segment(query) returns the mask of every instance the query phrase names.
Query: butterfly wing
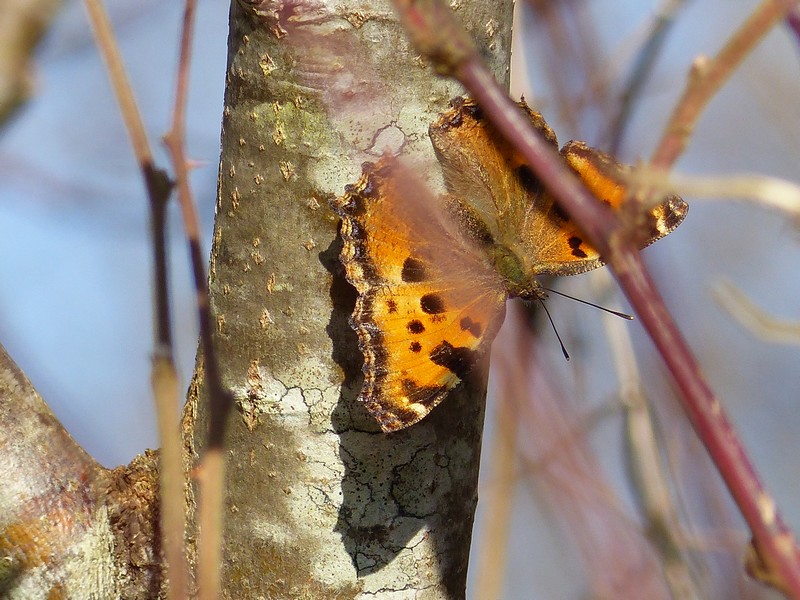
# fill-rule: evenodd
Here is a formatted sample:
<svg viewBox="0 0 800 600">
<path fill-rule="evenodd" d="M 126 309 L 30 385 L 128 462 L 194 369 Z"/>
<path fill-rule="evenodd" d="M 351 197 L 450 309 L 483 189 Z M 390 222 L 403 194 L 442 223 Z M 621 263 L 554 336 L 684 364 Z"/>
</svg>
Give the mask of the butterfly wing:
<svg viewBox="0 0 800 600">
<path fill-rule="evenodd" d="M 520 156 L 487 122 L 472 99 L 454 100 L 453 109 L 442 115 L 428 130 L 442 168 L 449 195 L 443 199 L 435 198 L 393 159 L 385 157 L 375 164 L 365 163 L 362 178 L 331 205 L 342 218 L 343 249 L 341 255 L 348 279 L 359 293 L 352 319 L 364 357 L 364 384 L 360 397 L 385 431 L 394 431 L 419 421 L 458 384 L 490 344 L 502 320 L 507 294 L 534 297 L 538 286 L 533 278 L 540 274 L 568 275 L 586 271 L 602 265 L 599 255 L 535 177 Z M 622 167 L 614 159 L 579 142 L 569 142 L 560 153 L 593 194 L 618 210 L 626 197 Z M 642 247 L 667 234 L 683 220 L 688 206 L 679 198 L 671 196 L 646 214 Z M 521 102 L 519 107 L 554 149 L 558 147 L 555 135 L 540 115 Z"/>
<path fill-rule="evenodd" d="M 331 205 L 341 217 L 344 245 L 341 255 L 347 278 L 359 293 L 351 323 L 358 335 L 360 347 L 364 355 L 364 383 L 360 397 L 385 432 L 394 431 L 419 421 L 459 383 L 489 346 L 502 320 L 507 296 L 497 276 L 490 268 L 482 254 L 474 249 L 453 227 L 446 214 L 443 203 L 432 195 L 392 158 L 385 157 L 375 164 L 365 163 L 362 178 Z"/>
<path fill-rule="evenodd" d="M 479 106 L 471 98 L 456 98 L 451 102 L 452 108 L 429 127 L 429 136 L 442 168 L 445 184 L 451 196 L 466 202 L 482 223 L 486 225 L 493 242 L 509 243 L 515 238 L 515 232 L 540 193 L 540 185 L 519 153 L 501 136 L 484 116 Z M 554 150 L 558 149 L 556 135 L 539 113 L 532 111 L 523 101 L 517 105 Z"/>
<path fill-rule="evenodd" d="M 579 228 L 561 209 L 550 193 L 545 191 L 536 200 L 535 207 L 521 229 L 522 242 L 537 257 L 537 274 L 570 275 L 586 272 L 604 264 L 597 250 L 588 242 Z M 595 197 L 603 201 L 615 211 L 621 210 L 628 195 L 624 175 L 629 168 L 619 163 L 611 156 L 578 141 L 570 141 L 561 149 L 561 155 L 567 164 Z M 688 211 L 688 206 L 679 196 L 669 196 L 653 208 L 641 214 L 642 222 L 637 224 L 640 232 L 639 247 L 643 248 L 670 233 L 682 222 Z"/>
<path fill-rule="evenodd" d="M 475 213 L 488 229 L 483 238 L 491 237 L 487 244 L 500 243 L 511 249 L 521 260 L 530 274 L 568 275 L 581 273 L 601 266 L 603 262 L 595 249 L 528 168 L 521 156 L 494 128 L 485 118 L 473 100 L 458 97 L 453 103 L 453 109 L 442 115 L 429 129 L 430 137 L 442 165 L 446 185 L 451 194 L 466 201 L 471 214 Z M 623 176 L 626 168 L 611 157 L 580 142 L 571 141 L 561 151 L 561 156 L 594 195 L 616 210 L 620 209 L 627 195 Z M 676 228 L 687 214 L 688 206 L 678 196 L 671 196 L 646 213 L 640 247 L 648 245 Z M 533 111 L 523 101 L 517 104 L 533 126 L 553 148 L 557 150 L 556 136 L 540 114 Z"/>
</svg>

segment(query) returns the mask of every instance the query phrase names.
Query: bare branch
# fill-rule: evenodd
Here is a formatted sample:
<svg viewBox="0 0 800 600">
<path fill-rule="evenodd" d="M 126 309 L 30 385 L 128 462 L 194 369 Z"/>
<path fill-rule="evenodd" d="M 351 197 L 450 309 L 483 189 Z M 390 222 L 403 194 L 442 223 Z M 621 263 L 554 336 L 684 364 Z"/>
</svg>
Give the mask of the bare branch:
<svg viewBox="0 0 800 600">
<path fill-rule="evenodd" d="M 766 342 L 783 344 L 800 345 L 800 321 L 778 318 L 765 312 L 732 284 L 726 281 L 720 281 L 712 289 L 713 298 L 743 327 L 759 338 Z"/>
<path fill-rule="evenodd" d="M 113 557 L 106 550 L 113 537 L 107 513 L 103 509 L 107 472 L 79 447 L 61 425 L 4 349 L 0 348 L 0 469 L 10 477 L 0 489 L 0 554 L 2 561 L 0 572 L 0 592 L 4 597 L 21 598 L 27 589 L 28 597 L 48 597 L 54 594 L 64 594 L 71 597 L 107 597 L 108 590 L 95 577 L 104 570 L 114 571 Z M 83 562 L 90 552 L 95 562 Z M 92 572 L 86 573 L 86 564 L 93 564 Z"/>
<path fill-rule="evenodd" d="M 695 60 L 684 93 L 675 107 L 659 143 L 650 161 L 651 166 L 660 170 L 668 170 L 682 153 L 702 112 L 710 101 L 755 47 L 773 27 L 783 19 L 791 9 L 796 8 L 796 0 L 764 0 L 734 34 L 729 39 L 714 59 L 700 57 Z"/>
<path fill-rule="evenodd" d="M 151 213 L 153 251 L 155 320 L 154 325 L 154 349 L 151 379 L 162 446 L 160 475 L 161 479 L 162 533 L 167 562 L 167 579 L 169 583 L 169 597 L 178 600 L 186 597 L 188 574 L 184 553 L 185 523 L 184 476 L 181 459 L 181 447 L 178 426 L 178 413 L 180 402 L 175 366 L 169 302 L 169 286 L 166 250 L 166 211 L 172 187 L 165 172 L 155 167 L 147 136 L 108 17 L 100 0 L 85 0 L 98 48 L 105 61 L 113 88 L 147 189 Z"/>
<path fill-rule="evenodd" d="M 686 4 L 686 0 L 663 0 L 662 5 L 654 16 L 650 25 L 650 29 L 645 42 L 637 56 L 627 80 L 624 84 L 618 111 L 611 126 L 612 140 L 609 149 L 612 154 L 617 154 L 621 145 L 632 112 L 659 56 L 678 13 Z"/>
</svg>

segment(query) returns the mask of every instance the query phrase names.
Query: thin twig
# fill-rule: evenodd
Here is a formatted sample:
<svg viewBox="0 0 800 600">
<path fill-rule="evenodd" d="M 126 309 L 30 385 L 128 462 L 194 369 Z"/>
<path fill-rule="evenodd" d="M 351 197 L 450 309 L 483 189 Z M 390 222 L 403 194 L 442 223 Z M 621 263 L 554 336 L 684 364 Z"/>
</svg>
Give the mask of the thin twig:
<svg viewBox="0 0 800 600">
<path fill-rule="evenodd" d="M 130 86 L 108 17 L 100 0 L 84 0 L 100 53 L 104 58 L 125 125 L 146 185 L 150 205 L 154 264 L 155 312 L 154 332 L 155 344 L 151 374 L 151 382 L 156 406 L 159 431 L 162 446 L 160 456 L 161 545 L 165 553 L 167 566 L 166 577 L 169 583 L 169 598 L 178 600 L 186 597 L 188 570 L 184 554 L 185 510 L 178 416 L 180 402 L 177 373 L 175 368 L 169 304 L 169 288 L 166 253 L 166 209 L 172 186 L 165 172 L 155 167 L 146 132 Z"/>
<path fill-rule="evenodd" d="M 671 193 L 691 197 L 696 200 L 705 198 L 712 199 L 727 198 L 750 202 L 781 211 L 800 223 L 800 185 L 784 179 L 759 175 L 689 176 L 672 173 L 656 172 L 649 168 L 641 167 L 632 169 L 627 180 L 635 193 L 638 187 L 649 192 L 657 191 L 652 197 L 655 202 L 659 195 Z"/>
<path fill-rule="evenodd" d="M 591 103 L 599 108 L 604 106 L 607 93 L 604 79 L 598 78 L 593 82 L 591 77 L 601 71 L 598 61 L 599 54 L 596 50 L 598 46 L 595 28 L 596 22 L 588 18 L 582 2 L 573 0 L 554 2 L 550 0 L 528 0 L 528 4 L 533 11 L 537 28 L 545 30 L 547 43 L 540 46 L 541 58 L 540 62 L 543 67 L 551 89 L 552 103 L 566 127 L 574 131 L 580 128 L 577 118 L 579 107 Z M 589 89 L 583 88 L 576 94 L 576 83 L 590 81 Z M 515 30 L 514 35 L 525 35 Z"/>
<path fill-rule="evenodd" d="M 800 345 L 800 321 L 777 318 L 765 312 L 732 284 L 726 281 L 720 281 L 712 289 L 712 294 L 715 300 L 741 325 L 756 336 L 766 342 L 783 344 Z"/>
<path fill-rule="evenodd" d="M 161 463 L 160 476 L 162 543 L 167 561 L 168 591 L 170 599 L 182 599 L 187 597 L 188 568 L 185 556 L 185 509 L 184 478 L 181 466 L 181 446 L 179 442 L 179 409 L 176 401 L 179 397 L 179 381 L 173 363 L 165 357 L 154 357 L 151 383 L 158 408 L 159 433 L 162 444 L 159 457 Z"/>
<path fill-rule="evenodd" d="M 620 98 L 619 110 L 611 125 L 612 139 L 609 149 L 612 154 L 617 154 L 620 147 L 633 110 L 648 79 L 652 75 L 653 67 L 660 54 L 672 25 L 675 21 L 675 15 L 685 4 L 687 0 L 667 0 L 653 18 L 646 41 L 637 56 Z"/>
<path fill-rule="evenodd" d="M 481 60 L 468 35 L 459 25 L 441 0 L 394 0 L 403 22 L 417 48 L 440 72 L 457 78 L 477 100 L 498 130 L 514 145 L 537 175 L 611 266 L 617 280 L 655 345 L 680 390 L 684 411 L 709 452 L 753 534 L 753 545 L 762 560 L 764 570 L 782 588 L 800 599 L 800 553 L 791 533 L 778 513 L 775 502 L 763 486 L 719 402 L 708 385 L 694 356 L 675 324 L 643 263 L 626 227 L 604 204 L 594 199 L 569 171 L 564 163 L 537 133 L 499 86 Z M 749 40 L 737 35 L 736 55 L 741 47 L 753 47 Z M 721 78 L 706 83 L 707 88 L 715 91 Z M 749 29 L 751 35 L 760 39 L 760 32 Z M 694 120 L 677 119 L 678 123 L 692 123 Z M 791 6 L 781 6 L 778 16 Z M 671 165 L 669 159 L 658 166 Z M 762 21 L 774 23 L 776 18 Z M 676 139 L 682 145 L 683 136 Z"/>
<path fill-rule="evenodd" d="M 786 21 L 789 28 L 793 33 L 797 41 L 800 42 L 800 5 L 796 5 L 787 15 Z"/>
<path fill-rule="evenodd" d="M 517 465 L 516 458 L 518 435 L 518 426 L 512 404 L 505 398 L 510 390 L 500 389 L 497 394 L 500 399 L 496 406 L 496 419 L 495 432 L 490 455 L 492 463 L 491 471 L 494 475 L 487 488 L 481 495 L 482 505 L 492 507 L 485 514 L 485 520 L 482 530 L 482 537 L 475 546 L 478 552 L 474 592 L 475 598 L 497 598 L 502 596 L 504 575 L 508 551 L 508 540 L 511 529 L 510 524 L 515 494 L 515 481 L 517 474 Z"/>
<path fill-rule="evenodd" d="M 615 368 L 620 390 L 620 397 L 625 416 L 626 456 L 629 475 L 649 539 L 660 555 L 665 577 L 673 598 L 687 600 L 701 597 L 688 564 L 688 558 L 681 545 L 679 513 L 670 490 L 668 473 L 659 448 L 657 430 L 653 412 L 641 384 L 638 362 L 630 334 L 630 328 L 623 322 L 609 314 L 604 314 L 602 318 Z M 613 285 L 610 274 L 603 269 L 595 273 L 593 280 L 606 289 Z"/>
<path fill-rule="evenodd" d="M 667 597 L 657 570 L 658 564 L 639 528 L 629 516 L 609 484 L 589 442 L 589 432 L 601 416 L 594 412 L 579 414 L 572 395 L 559 390 L 552 378 L 553 373 L 543 362 L 538 352 L 535 335 L 520 304 L 516 303 L 506 312 L 510 327 L 505 327 L 492 358 L 497 387 L 495 394 L 498 400 L 511 406 L 519 429 L 518 460 L 522 465 L 523 483 L 544 502 L 543 508 L 551 514 L 553 523 L 563 526 L 563 532 L 578 552 L 582 562 L 578 568 L 595 596 L 611 598 L 638 598 L 659 599 Z"/>
<path fill-rule="evenodd" d="M 209 421 L 208 444 L 199 465 L 199 516 L 200 536 L 197 571 L 198 575 L 199 597 L 206 600 L 216 599 L 219 595 L 222 534 L 222 506 L 225 465 L 223 451 L 224 424 L 233 400 L 222 386 L 213 337 L 212 321 L 204 259 L 201 244 L 199 223 L 188 180 L 187 160 L 185 154 L 185 115 L 188 92 L 188 82 L 196 0 L 186 0 L 172 126 L 164 138 L 176 174 L 178 198 L 188 243 L 198 308 L 204 369 L 209 399 Z"/>
<path fill-rule="evenodd" d="M 764 0 L 761 4 L 729 39 L 716 57 L 710 60 L 704 57 L 697 58 L 694 63 L 683 95 L 673 111 L 663 135 L 650 161 L 652 167 L 662 170 L 668 170 L 683 152 L 694 129 L 696 123 L 708 103 L 769 31 L 786 16 L 788 11 L 796 6 L 796 0 Z"/>
</svg>

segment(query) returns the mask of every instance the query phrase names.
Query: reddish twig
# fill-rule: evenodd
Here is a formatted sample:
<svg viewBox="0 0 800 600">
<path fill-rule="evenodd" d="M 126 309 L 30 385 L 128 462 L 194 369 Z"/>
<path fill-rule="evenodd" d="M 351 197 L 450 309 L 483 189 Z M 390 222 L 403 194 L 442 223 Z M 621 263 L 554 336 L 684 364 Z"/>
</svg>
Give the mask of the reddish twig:
<svg viewBox="0 0 800 600">
<path fill-rule="evenodd" d="M 687 0 L 667 0 L 652 19 L 646 40 L 636 57 L 630 73 L 623 87 L 623 92 L 620 98 L 619 109 L 611 126 L 612 138 L 609 150 L 612 154 L 617 154 L 622 143 L 634 107 L 642 91 L 652 72 L 654 64 L 660 55 L 669 33 L 675 21 L 676 14 L 685 6 Z"/>
<path fill-rule="evenodd" d="M 151 381 L 157 412 L 157 417 L 161 442 L 160 467 L 161 544 L 165 551 L 167 567 L 166 576 L 169 583 L 169 599 L 181 599 L 186 597 L 188 570 L 184 554 L 185 513 L 183 475 L 178 416 L 180 403 L 177 374 L 175 367 L 169 303 L 169 286 L 166 251 L 166 210 L 171 190 L 171 184 L 165 172 L 155 166 L 144 126 L 130 86 L 108 17 L 100 0 L 86 0 L 85 4 L 96 39 L 98 48 L 106 63 L 112 85 L 147 189 L 151 213 L 155 299 L 154 347 Z"/>
<path fill-rule="evenodd" d="M 609 485 L 607 477 L 590 444 L 588 432 L 601 416 L 596 413 L 579 415 L 577 404 L 567 395 L 558 392 L 551 372 L 540 356 L 528 315 L 520 304 L 509 306 L 506 317 L 511 323 L 498 336 L 499 345 L 492 350 L 492 365 L 496 378 L 495 398 L 515 415 L 515 427 L 519 428 L 517 459 L 528 488 L 535 488 L 536 501 L 542 501 L 548 514 L 577 552 L 581 564 L 578 568 L 595 596 L 613 598 L 645 598 L 655 600 L 669 597 L 659 571 L 656 553 L 652 552 L 640 527 L 628 515 Z"/>
<path fill-rule="evenodd" d="M 619 284 L 663 358 L 681 393 L 684 410 L 715 463 L 749 526 L 764 569 L 788 593 L 800 599 L 800 554 L 791 534 L 778 514 L 775 503 L 764 488 L 723 410 L 704 378 L 698 364 L 667 310 L 630 237 L 629 228 L 584 189 L 556 153 L 540 138 L 482 63 L 470 39 L 441 0 L 394 0 L 402 19 L 418 50 L 435 65 L 439 72 L 457 78 L 478 101 L 497 128 L 520 152 L 537 175 L 556 197 L 563 208 L 587 235 L 590 241 L 607 260 Z M 707 83 L 710 90 L 719 88 L 721 77 Z M 737 51 L 745 45 L 745 40 L 739 39 L 736 45 Z M 664 155 L 673 156 L 675 149 Z M 692 122 L 681 118 L 680 123 Z"/>
<path fill-rule="evenodd" d="M 516 479 L 518 477 L 516 456 L 519 430 L 516 415 L 510 402 L 505 400 L 503 392 L 509 391 L 500 389 L 498 396 L 501 400 L 495 407 L 495 432 L 490 450 L 492 479 L 486 490 L 481 492 L 481 501 L 491 508 L 485 515 L 485 521 L 482 528 L 482 537 L 474 546 L 477 552 L 476 561 L 472 566 L 475 574 L 474 598 L 497 598 L 502 595 L 505 566 L 508 559 L 508 540 L 512 530 L 511 525 Z"/>
<path fill-rule="evenodd" d="M 566 0 L 555 2 L 551 0 L 528 0 L 527 4 L 534 13 L 533 23 L 545 33 L 546 43 L 538 44 L 537 54 L 551 93 L 551 104 L 558 112 L 558 116 L 570 130 L 576 131 L 580 129 L 577 115 L 589 104 L 603 110 L 607 107 L 608 91 L 605 78 L 597 76 L 603 72 L 599 59 L 596 25 L 587 12 L 582 1 Z"/>
<path fill-rule="evenodd" d="M 787 20 L 787 25 L 793 33 L 798 42 L 800 42 L 800 5 L 796 5 L 793 9 L 791 9 L 787 15 L 786 22 Z"/>
</svg>

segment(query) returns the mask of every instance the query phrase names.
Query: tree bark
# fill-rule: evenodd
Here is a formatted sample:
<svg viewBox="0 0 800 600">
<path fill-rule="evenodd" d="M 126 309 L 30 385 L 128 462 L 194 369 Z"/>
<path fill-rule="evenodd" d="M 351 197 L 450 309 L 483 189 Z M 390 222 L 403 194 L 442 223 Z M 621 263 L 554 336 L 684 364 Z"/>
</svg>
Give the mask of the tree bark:
<svg viewBox="0 0 800 600">
<path fill-rule="evenodd" d="M 216 223 L 210 268 L 210 294 L 216 326 L 216 343 L 224 385 L 234 391 L 237 408 L 227 423 L 227 468 L 223 578 L 224 597 L 351 598 L 375 594 L 437 598 L 464 598 L 467 563 L 475 505 L 486 377 L 479 377 L 455 393 L 420 424 L 392 435 L 383 434 L 359 403 L 361 354 L 348 323 L 356 293 L 345 281 L 338 258 L 341 245 L 328 201 L 359 177 L 361 162 L 400 149 L 435 179 L 435 162 L 426 127 L 459 91 L 451 82 L 439 79 L 414 54 L 388 3 L 299 1 L 232 4 Z M 458 2 L 457 13 L 476 38 L 500 80 L 507 84 L 510 48 L 511 2 Z M 184 422 L 188 449 L 196 458 L 204 447 L 207 418 L 201 356 Z"/>
<path fill-rule="evenodd" d="M 80 448 L 64 429 L 9 356 L 0 348 L 0 471 L 4 474 L 0 494 L 0 596 L 8 599 L 55 598 L 88 599 L 157 597 L 161 588 L 157 498 L 156 457 L 151 451 L 137 458 L 129 465 L 112 470 L 104 469 Z"/>
</svg>

